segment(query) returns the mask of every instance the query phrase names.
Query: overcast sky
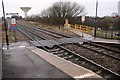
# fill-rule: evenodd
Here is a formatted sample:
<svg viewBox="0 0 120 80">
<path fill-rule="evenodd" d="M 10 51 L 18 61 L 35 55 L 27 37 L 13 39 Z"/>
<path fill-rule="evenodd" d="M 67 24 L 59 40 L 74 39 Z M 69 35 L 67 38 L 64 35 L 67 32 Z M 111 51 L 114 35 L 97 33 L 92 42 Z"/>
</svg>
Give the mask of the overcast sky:
<svg viewBox="0 0 120 80">
<path fill-rule="evenodd" d="M 19 13 L 19 15 L 24 17 L 24 14 L 22 10 L 20 10 L 20 7 L 32 7 L 32 8 L 28 13 L 28 15 L 37 14 L 39 14 L 42 10 L 47 8 L 51 6 L 53 6 L 51 5 L 55 2 L 62 1 L 67 1 L 76 2 L 81 5 L 85 7 L 85 11 L 86 11 L 88 16 L 95 16 L 95 10 L 96 0 L 4 0 L 5 10 L 6 13 Z M 110 16 L 113 12 L 118 12 L 118 1 L 120 1 L 120 0 L 98 0 L 99 4 L 98 2 L 99 6 L 98 4 L 98 16 L 102 16 L 100 17 L 108 15 Z M 0 18 L 2 15 L 2 5 L 0 8 Z M 1 4 L 1 0 L 0 1 L 0 6 Z"/>
</svg>

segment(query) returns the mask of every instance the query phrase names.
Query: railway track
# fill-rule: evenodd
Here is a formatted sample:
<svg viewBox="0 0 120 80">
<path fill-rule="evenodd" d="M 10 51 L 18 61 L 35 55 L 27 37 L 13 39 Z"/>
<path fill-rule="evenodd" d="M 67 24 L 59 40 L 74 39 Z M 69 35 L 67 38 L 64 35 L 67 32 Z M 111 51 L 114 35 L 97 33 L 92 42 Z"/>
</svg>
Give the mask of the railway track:
<svg viewBox="0 0 120 80">
<path fill-rule="evenodd" d="M 117 51 L 113 49 L 108 48 L 104 46 L 99 45 L 94 43 L 89 43 L 85 42 L 87 43 L 81 45 L 82 47 L 95 51 L 108 56 L 115 59 L 120 60 L 120 55 L 119 51 Z"/>
<path fill-rule="evenodd" d="M 119 78 L 120 76 L 120 75 L 102 66 L 96 63 L 91 60 L 84 57 L 76 53 L 75 52 L 68 49 L 62 46 L 55 46 L 54 48 L 50 49 L 49 50 L 50 53 L 54 53 L 53 54 L 65 59 L 70 61 L 76 64 L 87 68 L 91 70 L 100 75 L 106 79 L 115 78 Z"/>
<path fill-rule="evenodd" d="M 81 47 L 87 48 L 89 49 L 100 53 L 108 56 L 118 60 L 120 60 L 120 54 L 119 51 L 115 50 L 115 49 L 111 49 L 111 48 L 100 45 L 94 43 L 85 43 L 85 44 L 81 45 Z M 67 37 L 68 38 L 68 36 L 62 35 L 61 34 L 58 34 L 59 33 L 55 34 L 55 32 L 49 31 L 48 30 L 44 30 L 44 29 L 37 29 L 37 28 L 34 28 L 35 30 L 40 31 L 44 33 L 52 36 L 56 38 L 62 38 L 62 37 Z M 77 43 L 76 45 L 78 45 Z M 80 46 L 80 45 L 79 46 Z"/>
<path fill-rule="evenodd" d="M 104 49 L 110 50 L 115 52 L 120 53 L 119 48 L 120 50 L 120 45 L 119 45 L 115 44 L 117 45 L 113 44 L 115 45 L 111 44 L 106 44 L 108 43 L 104 44 L 100 43 L 94 43 L 96 42 L 92 43 L 91 41 L 91 44 L 101 47 L 106 48 Z"/>
<path fill-rule="evenodd" d="M 50 36 L 51 35 L 53 37 L 57 38 L 61 38 L 65 37 L 66 38 L 70 38 L 70 36 L 64 35 L 50 30 L 46 30 L 41 28 L 33 27 L 29 27 L 25 26 L 24 28 L 29 29 L 34 32 L 36 31 L 44 33 Z M 21 27 L 25 25 L 18 24 L 20 25 L 18 26 L 22 26 Z"/>
<path fill-rule="evenodd" d="M 111 78 L 120 78 L 120 74 L 117 73 L 111 70 L 104 67 L 97 63 L 92 61 L 92 60 L 86 58 L 75 52 L 71 50 L 66 48 L 67 47 L 61 46 L 56 46 L 52 48 L 50 48 L 50 49 L 43 46 L 42 48 L 47 51 L 56 55 L 58 55 L 58 56 L 70 61 L 74 63 L 85 67 L 95 72 L 103 77 L 107 79 L 110 79 L 111 80 Z M 28 32 L 27 35 L 26 32 L 27 30 L 30 34 L 31 33 L 35 36 L 40 37 L 42 39 L 46 39 L 44 40 L 48 39 L 40 35 L 38 36 L 38 32 L 37 35 L 34 31 L 33 33 L 33 30 L 37 31 L 41 31 L 47 34 L 53 36 L 51 37 L 61 38 L 61 36 L 64 37 L 66 37 L 58 34 L 55 34 L 54 32 L 46 30 L 38 29 L 37 30 L 33 29 L 28 30 L 28 27 L 26 31 L 23 29 L 20 29 L 22 33 L 23 31 L 25 35 L 28 36 Z M 38 40 L 34 40 L 36 39 L 32 37 L 34 36 L 29 35 L 30 38 L 31 36 L 32 40 L 36 41 Z M 59 37 L 55 37 L 58 35 L 59 35 Z"/>
</svg>

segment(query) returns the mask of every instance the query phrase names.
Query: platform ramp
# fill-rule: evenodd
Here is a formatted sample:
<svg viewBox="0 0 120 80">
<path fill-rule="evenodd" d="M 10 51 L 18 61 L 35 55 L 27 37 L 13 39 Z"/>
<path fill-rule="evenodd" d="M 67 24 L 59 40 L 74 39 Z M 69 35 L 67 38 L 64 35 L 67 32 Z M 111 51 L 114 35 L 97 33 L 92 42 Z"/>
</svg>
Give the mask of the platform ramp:
<svg viewBox="0 0 120 80">
<path fill-rule="evenodd" d="M 48 47 L 52 47 L 56 45 L 60 45 L 64 44 L 75 43 L 85 42 L 87 41 L 80 37 L 76 37 L 78 38 L 64 38 L 52 40 L 43 40 L 35 41 L 31 41 L 32 44 L 37 47 L 45 46 Z"/>
</svg>

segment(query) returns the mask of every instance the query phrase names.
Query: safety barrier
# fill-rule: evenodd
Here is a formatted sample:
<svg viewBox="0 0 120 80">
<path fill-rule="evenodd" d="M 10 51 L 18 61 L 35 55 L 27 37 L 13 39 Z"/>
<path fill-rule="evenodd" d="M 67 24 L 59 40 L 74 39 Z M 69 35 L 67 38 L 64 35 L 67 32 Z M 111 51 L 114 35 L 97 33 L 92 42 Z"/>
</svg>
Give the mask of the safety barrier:
<svg viewBox="0 0 120 80">
<path fill-rule="evenodd" d="M 68 24 L 64 24 L 65 28 L 65 29 L 69 29 L 80 30 L 83 34 L 84 32 L 87 33 L 92 33 L 92 35 L 94 31 L 94 27 L 93 27 L 82 25 L 74 24 L 76 25 Z"/>
</svg>

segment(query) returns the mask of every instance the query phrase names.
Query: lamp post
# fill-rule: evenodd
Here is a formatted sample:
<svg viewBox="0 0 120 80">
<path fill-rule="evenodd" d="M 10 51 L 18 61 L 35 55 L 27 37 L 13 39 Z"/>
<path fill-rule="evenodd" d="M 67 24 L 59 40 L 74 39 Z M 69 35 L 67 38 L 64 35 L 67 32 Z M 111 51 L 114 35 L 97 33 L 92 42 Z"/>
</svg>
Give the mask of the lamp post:
<svg viewBox="0 0 120 80">
<path fill-rule="evenodd" d="M 96 14 L 95 18 L 94 31 L 94 37 L 96 37 L 96 33 L 97 23 L 97 14 L 98 4 L 98 0 L 96 2 Z"/>
<path fill-rule="evenodd" d="M 5 13 L 3 0 L 2 1 L 3 14 L 4 23 L 5 33 L 6 39 L 7 49 L 9 49 L 9 43 L 7 31 L 7 26 L 5 17 Z"/>
</svg>

